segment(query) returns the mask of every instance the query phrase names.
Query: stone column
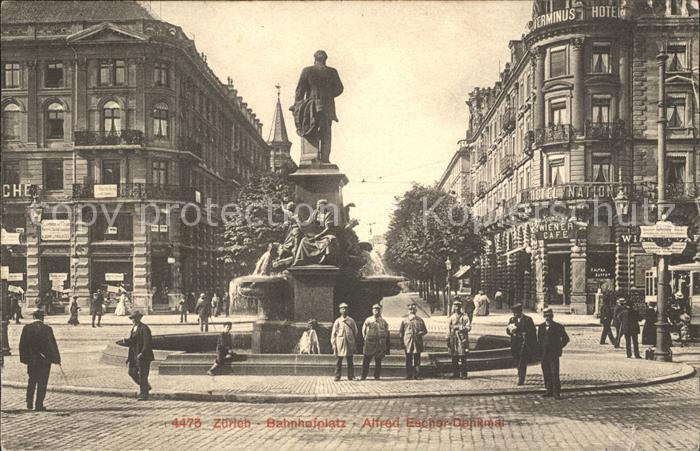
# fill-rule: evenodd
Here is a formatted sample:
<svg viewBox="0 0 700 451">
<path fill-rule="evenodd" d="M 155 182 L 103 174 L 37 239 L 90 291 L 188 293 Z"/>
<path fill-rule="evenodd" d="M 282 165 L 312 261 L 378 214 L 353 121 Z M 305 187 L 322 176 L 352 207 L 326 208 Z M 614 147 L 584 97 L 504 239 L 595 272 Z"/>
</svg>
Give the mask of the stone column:
<svg viewBox="0 0 700 451">
<path fill-rule="evenodd" d="M 27 81 L 27 128 L 27 140 L 29 145 L 39 143 L 39 137 L 38 128 L 40 123 L 39 118 L 37 91 L 38 89 L 38 74 L 37 76 L 38 65 L 37 61 L 27 61 L 27 68 L 28 72 Z"/>
<path fill-rule="evenodd" d="M 544 241 L 538 239 L 537 246 L 533 251 L 535 271 L 535 294 L 536 292 L 535 308 L 537 311 L 541 311 L 547 301 L 545 294 L 545 282 L 547 271 L 547 264 Z"/>
<path fill-rule="evenodd" d="M 71 296 L 78 296 L 78 300 L 80 307 L 89 308 L 90 284 L 90 267 L 89 244 L 89 226 L 79 218 L 79 204 L 75 210 L 73 229 L 73 235 L 71 245 Z"/>
<path fill-rule="evenodd" d="M 74 75 L 77 77 L 77 91 L 75 95 L 77 101 L 74 107 L 76 112 L 76 124 L 74 124 L 74 129 L 81 131 L 89 130 L 88 117 L 87 113 L 88 105 L 87 86 L 88 86 L 87 63 L 87 59 L 84 57 L 79 57 L 77 63 L 77 74 Z"/>
<path fill-rule="evenodd" d="M 572 68 L 574 80 L 574 85 L 572 99 L 572 125 L 576 134 L 581 136 L 584 132 L 585 106 L 585 90 L 584 78 L 585 74 L 584 49 L 585 40 L 582 36 L 572 39 Z"/>
<path fill-rule="evenodd" d="M 534 78 L 534 91 L 536 96 L 534 106 L 534 129 L 540 129 L 545 127 L 545 108 L 544 93 L 545 61 L 546 49 L 539 47 L 533 50 L 535 51 L 534 60 L 535 71 Z"/>
<path fill-rule="evenodd" d="M 575 247 L 575 241 L 572 241 L 572 249 L 570 257 L 571 263 L 570 275 L 571 285 L 571 301 L 570 306 L 573 313 L 578 314 L 588 314 L 586 286 L 586 247 L 585 242 L 579 242 Z"/>
<path fill-rule="evenodd" d="M 149 221 L 147 217 L 143 219 L 140 209 L 143 205 L 136 206 L 133 218 L 133 255 L 132 259 L 133 269 L 133 284 L 132 301 L 135 307 L 142 310 L 145 313 L 152 309 L 151 300 L 151 265 L 149 225 Z M 152 209 L 146 209 L 147 212 Z"/>
<path fill-rule="evenodd" d="M 28 311 L 33 311 L 36 307 L 36 301 L 39 297 L 41 277 L 39 250 L 40 236 L 39 226 L 33 223 L 29 217 L 27 217 L 25 234 L 26 238 L 26 287 L 24 308 Z"/>
<path fill-rule="evenodd" d="M 627 40 L 620 43 L 619 73 L 620 87 L 619 109 L 618 116 L 621 120 L 623 120 L 627 129 L 631 131 L 631 117 L 630 94 L 630 90 L 632 89 L 630 60 L 633 49 L 633 43 Z"/>
</svg>

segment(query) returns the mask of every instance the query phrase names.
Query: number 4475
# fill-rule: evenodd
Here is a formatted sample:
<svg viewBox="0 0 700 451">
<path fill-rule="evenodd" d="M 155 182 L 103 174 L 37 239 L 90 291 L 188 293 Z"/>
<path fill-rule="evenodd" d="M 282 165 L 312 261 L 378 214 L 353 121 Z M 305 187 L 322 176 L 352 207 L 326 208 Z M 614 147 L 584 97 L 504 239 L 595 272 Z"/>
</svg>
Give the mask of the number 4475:
<svg viewBox="0 0 700 451">
<path fill-rule="evenodd" d="M 177 418 L 173 419 L 171 423 L 173 427 L 178 428 L 197 428 L 201 427 L 201 419 L 198 417 L 185 417 L 181 418 Z"/>
</svg>

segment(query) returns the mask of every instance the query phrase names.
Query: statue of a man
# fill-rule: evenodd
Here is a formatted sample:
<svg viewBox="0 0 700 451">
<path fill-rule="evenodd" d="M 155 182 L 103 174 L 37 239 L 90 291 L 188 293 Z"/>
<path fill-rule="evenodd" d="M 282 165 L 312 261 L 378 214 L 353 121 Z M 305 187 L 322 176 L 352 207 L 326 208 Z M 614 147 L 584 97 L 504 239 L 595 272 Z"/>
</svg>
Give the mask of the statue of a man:
<svg viewBox="0 0 700 451">
<path fill-rule="evenodd" d="M 300 76 L 295 95 L 295 103 L 290 109 L 294 114 L 295 123 L 298 135 L 302 137 L 302 154 L 301 163 L 319 161 L 328 164 L 331 147 L 331 127 L 332 121 L 339 121 L 336 115 L 334 98 L 340 95 L 344 88 L 336 69 L 326 66 L 327 55 L 325 51 L 319 49 L 314 55 L 314 65 L 304 68 Z"/>
</svg>

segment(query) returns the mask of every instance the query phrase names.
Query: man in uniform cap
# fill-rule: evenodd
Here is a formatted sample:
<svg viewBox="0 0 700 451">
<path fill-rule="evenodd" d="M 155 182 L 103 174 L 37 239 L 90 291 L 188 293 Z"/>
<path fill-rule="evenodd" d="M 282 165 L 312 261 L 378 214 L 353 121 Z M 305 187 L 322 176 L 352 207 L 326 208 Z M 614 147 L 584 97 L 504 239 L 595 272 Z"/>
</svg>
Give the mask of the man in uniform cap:
<svg viewBox="0 0 700 451">
<path fill-rule="evenodd" d="M 150 388 L 148 380 L 150 365 L 154 358 L 152 346 L 152 335 L 149 327 L 141 322 L 143 315 L 139 310 L 135 310 L 129 317 L 133 321 L 133 326 L 129 337 L 124 340 L 129 347 L 128 357 L 127 361 L 129 369 L 128 374 L 140 388 L 138 399 L 140 401 L 144 401 L 148 400 Z"/>
<path fill-rule="evenodd" d="M 468 316 L 462 312 L 462 303 L 458 300 L 453 301 L 453 312 L 449 319 L 447 341 L 448 350 L 452 358 L 453 370 L 453 378 L 467 378 L 467 355 L 469 350 L 468 343 L 468 333 L 471 328 L 471 323 Z"/>
<path fill-rule="evenodd" d="M 61 361 L 59 350 L 51 327 L 44 324 L 44 310 L 36 310 L 33 314 L 34 322 L 23 327 L 19 344 L 20 362 L 26 365 L 29 378 L 26 395 L 26 404 L 29 411 L 34 407 L 36 411 L 46 411 L 44 401 L 52 363 L 60 365 Z M 36 392 L 36 402 L 34 403 L 35 390 Z"/>
<path fill-rule="evenodd" d="M 344 302 L 339 305 L 340 316 L 333 323 L 330 340 L 333 352 L 336 357 L 335 381 L 339 381 L 341 377 L 343 357 L 346 359 L 348 368 L 347 372 L 348 380 L 354 380 L 354 372 L 353 357 L 356 347 L 356 340 L 358 332 L 355 321 L 347 315 L 348 305 Z"/>
<path fill-rule="evenodd" d="M 388 355 L 390 351 L 390 339 L 388 323 L 381 316 L 381 306 L 375 303 L 372 307 L 373 315 L 367 318 L 364 322 L 362 332 L 364 341 L 363 350 L 363 359 L 361 380 L 365 380 L 368 374 L 370 362 L 374 358 L 375 363 L 374 374 L 374 379 L 379 380 L 381 372 L 381 362 L 385 355 Z"/>
<path fill-rule="evenodd" d="M 509 320 L 506 331 L 511 340 L 511 353 L 518 369 L 518 385 L 523 385 L 526 377 L 528 363 L 536 352 L 537 348 L 536 331 L 534 323 L 531 317 L 523 314 L 523 308 L 522 304 L 516 304 L 511 308 L 513 315 Z"/>
<path fill-rule="evenodd" d="M 542 397 L 554 397 L 554 399 L 560 399 L 560 387 L 561 389 L 559 359 L 562 354 L 562 349 L 567 345 L 570 340 L 565 330 L 564 326 L 558 323 L 553 320 L 553 312 L 551 308 L 546 308 L 542 311 L 546 321 L 538 326 L 537 336 L 537 340 L 542 352 L 541 360 L 541 364 L 546 390 Z"/>
<path fill-rule="evenodd" d="M 420 375 L 420 360 L 423 349 L 423 336 L 427 334 L 427 329 L 423 320 L 416 314 L 417 308 L 416 303 L 412 302 L 408 304 L 408 316 L 402 320 L 399 331 L 399 335 L 403 344 L 406 356 L 406 379 L 423 379 Z"/>
</svg>

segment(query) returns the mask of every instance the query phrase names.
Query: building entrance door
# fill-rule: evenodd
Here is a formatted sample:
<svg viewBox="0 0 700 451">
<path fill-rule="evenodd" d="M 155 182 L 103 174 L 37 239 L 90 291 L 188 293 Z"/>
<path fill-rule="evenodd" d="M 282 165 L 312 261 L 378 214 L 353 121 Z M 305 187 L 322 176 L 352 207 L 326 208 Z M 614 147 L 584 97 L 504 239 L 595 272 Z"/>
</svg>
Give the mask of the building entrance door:
<svg viewBox="0 0 700 451">
<path fill-rule="evenodd" d="M 548 278 L 547 289 L 548 297 L 546 300 L 547 303 L 553 305 L 566 305 L 570 303 L 569 295 L 570 287 L 570 254 L 550 254 L 548 257 Z"/>
</svg>

